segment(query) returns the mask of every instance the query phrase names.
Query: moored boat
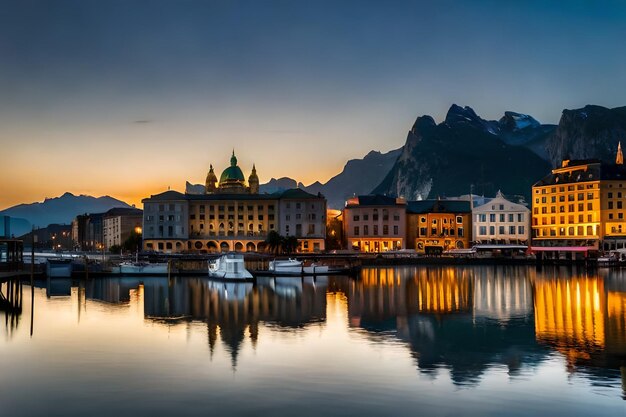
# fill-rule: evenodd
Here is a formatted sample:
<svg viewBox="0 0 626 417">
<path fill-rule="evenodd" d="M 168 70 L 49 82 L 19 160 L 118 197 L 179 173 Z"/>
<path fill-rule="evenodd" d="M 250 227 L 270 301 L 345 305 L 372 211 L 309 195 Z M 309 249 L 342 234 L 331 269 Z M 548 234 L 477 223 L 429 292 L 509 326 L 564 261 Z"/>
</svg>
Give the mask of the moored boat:
<svg viewBox="0 0 626 417">
<path fill-rule="evenodd" d="M 247 280 L 253 278 L 251 273 L 245 268 L 244 258 L 242 254 L 229 253 L 223 255 L 220 257 L 209 263 L 208 276 L 214 278 L 233 280 Z"/>
<path fill-rule="evenodd" d="M 128 261 L 120 263 L 119 268 L 119 274 L 139 274 L 144 275 L 167 274 L 168 272 L 168 263 L 163 263 L 133 262 Z"/>
<path fill-rule="evenodd" d="M 306 267 L 303 262 L 296 259 L 290 259 L 285 260 L 276 260 L 270 261 L 268 270 L 271 274 L 280 275 L 305 275 L 326 274 L 330 271 L 327 265 L 318 265 L 314 263 Z"/>
</svg>

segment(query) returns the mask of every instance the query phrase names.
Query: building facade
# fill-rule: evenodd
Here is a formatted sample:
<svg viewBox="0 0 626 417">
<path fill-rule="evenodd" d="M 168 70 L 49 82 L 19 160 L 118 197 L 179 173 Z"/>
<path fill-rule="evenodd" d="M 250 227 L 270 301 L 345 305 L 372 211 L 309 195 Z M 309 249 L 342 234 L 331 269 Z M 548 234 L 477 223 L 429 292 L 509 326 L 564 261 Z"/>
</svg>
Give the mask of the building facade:
<svg viewBox="0 0 626 417">
<path fill-rule="evenodd" d="M 530 237 L 530 209 L 524 205 L 512 202 L 506 199 L 500 191 L 499 191 L 493 199 L 482 205 L 472 208 L 472 214 L 473 218 L 472 235 L 474 243 L 479 244 L 509 244 L 528 245 Z"/>
<path fill-rule="evenodd" d="M 346 203 L 343 213 L 343 233 L 348 249 L 364 252 L 381 252 L 406 249 L 406 201 L 401 198 L 395 198 L 379 195 L 364 195 L 349 199 Z"/>
<path fill-rule="evenodd" d="M 470 201 L 454 200 L 423 200 L 407 202 L 407 242 L 409 242 L 409 248 L 414 249 L 419 253 L 426 254 L 438 254 L 455 249 L 466 249 L 470 247 L 471 237 L 471 205 Z"/>
<path fill-rule="evenodd" d="M 103 219 L 104 213 L 91 213 L 76 216 L 76 217 L 72 222 L 72 228 L 71 226 L 73 246 L 75 250 L 88 251 L 99 251 L 104 249 L 103 232 Z"/>
<path fill-rule="evenodd" d="M 212 164 L 206 177 L 205 194 L 185 194 L 169 191 L 144 199 L 143 235 L 144 249 L 171 253 L 190 252 L 261 251 L 265 250 L 265 242 L 270 231 L 297 236 L 300 251 L 311 252 L 324 249 L 326 200 L 322 195 L 315 196 L 300 190 L 288 190 L 281 193 L 259 194 L 259 181 L 254 164 L 247 183 L 233 152 L 230 165 L 222 173 L 218 182 Z M 281 222 L 281 210 L 285 211 L 284 226 Z"/>
<path fill-rule="evenodd" d="M 113 246 L 121 246 L 131 235 L 135 231 L 141 234 L 141 230 L 143 222 L 143 214 L 142 210 L 134 208 L 114 208 L 103 214 L 103 237 L 105 249 L 109 249 Z"/>
<path fill-rule="evenodd" d="M 532 187 L 533 204 L 532 225 L 532 251 L 551 257 L 556 257 L 564 255 L 569 258 L 581 258 L 592 252 L 626 247 L 626 221 L 623 209 L 626 203 L 626 175 L 620 145 L 615 164 L 608 164 L 595 160 L 564 160 L 561 167 L 554 170 Z"/>
</svg>

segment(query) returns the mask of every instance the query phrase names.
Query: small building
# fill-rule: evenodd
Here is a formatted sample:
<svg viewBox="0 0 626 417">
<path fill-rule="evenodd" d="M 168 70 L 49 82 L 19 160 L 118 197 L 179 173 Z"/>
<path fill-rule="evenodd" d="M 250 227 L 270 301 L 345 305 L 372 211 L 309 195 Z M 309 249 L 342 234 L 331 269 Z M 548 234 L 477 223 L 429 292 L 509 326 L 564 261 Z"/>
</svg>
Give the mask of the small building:
<svg viewBox="0 0 626 417">
<path fill-rule="evenodd" d="M 280 227 L 279 235 L 288 236 L 296 236 L 299 242 L 298 247 L 298 252 L 317 252 L 325 250 L 326 224 L 326 200 L 321 194 L 315 195 L 297 188 L 282 192 L 279 199 Z"/>
<path fill-rule="evenodd" d="M 143 220 L 143 211 L 135 208 L 114 208 L 104 213 L 103 219 L 103 236 L 105 249 L 109 249 L 113 246 L 121 246 L 131 235 L 133 231 L 141 232 Z"/>
<path fill-rule="evenodd" d="M 512 202 L 505 198 L 499 190 L 495 197 L 485 204 L 472 208 L 473 222 L 473 240 L 475 244 L 502 245 L 528 245 L 530 234 L 529 226 L 530 224 L 530 209 L 524 205 Z"/>
<path fill-rule="evenodd" d="M 365 252 L 382 252 L 406 249 L 405 237 L 406 229 L 406 201 L 402 198 L 397 198 L 380 195 L 364 195 L 349 199 L 346 203 L 343 213 L 343 219 L 344 235 L 348 249 Z"/>
<path fill-rule="evenodd" d="M 79 215 L 73 220 L 71 229 L 72 233 L 72 238 L 74 249 L 84 251 L 90 251 L 101 250 L 104 248 L 103 235 L 103 219 L 104 213 L 84 213 L 86 214 Z"/>
<path fill-rule="evenodd" d="M 438 254 L 455 249 L 469 249 L 471 240 L 471 205 L 470 201 L 454 200 L 437 200 L 409 201 L 406 207 L 407 215 L 407 240 L 409 247 L 419 253 L 426 254 Z"/>
</svg>

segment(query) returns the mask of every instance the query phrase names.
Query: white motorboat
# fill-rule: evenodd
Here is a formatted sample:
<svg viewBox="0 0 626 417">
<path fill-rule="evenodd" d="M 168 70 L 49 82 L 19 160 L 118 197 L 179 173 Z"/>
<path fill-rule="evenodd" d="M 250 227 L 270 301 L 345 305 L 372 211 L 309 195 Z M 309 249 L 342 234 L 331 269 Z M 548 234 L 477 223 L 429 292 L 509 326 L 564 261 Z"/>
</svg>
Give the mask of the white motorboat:
<svg viewBox="0 0 626 417">
<path fill-rule="evenodd" d="M 136 261 L 134 262 L 129 261 L 120 263 L 119 268 L 119 274 L 139 274 L 144 275 L 167 274 L 168 272 L 168 263 L 156 263 L 140 262 Z"/>
<path fill-rule="evenodd" d="M 245 267 L 244 259 L 243 255 L 232 253 L 228 253 L 220 257 L 209 263 L 209 269 L 208 273 L 210 277 L 214 278 L 234 280 L 242 280 L 253 279 L 252 275 Z"/>
<path fill-rule="evenodd" d="M 329 272 L 328 266 L 324 265 L 317 265 L 313 263 L 309 266 L 304 266 L 303 262 L 296 259 L 290 259 L 286 260 L 274 260 L 269 262 L 269 272 L 278 275 L 282 275 L 325 274 Z"/>
</svg>

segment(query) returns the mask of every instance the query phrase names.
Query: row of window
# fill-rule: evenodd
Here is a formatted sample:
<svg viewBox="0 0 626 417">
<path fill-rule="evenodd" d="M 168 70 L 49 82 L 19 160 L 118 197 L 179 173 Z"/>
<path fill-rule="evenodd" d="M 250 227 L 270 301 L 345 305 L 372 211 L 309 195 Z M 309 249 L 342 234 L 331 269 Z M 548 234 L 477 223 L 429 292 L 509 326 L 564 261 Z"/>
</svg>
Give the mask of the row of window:
<svg viewBox="0 0 626 417">
<path fill-rule="evenodd" d="M 383 210 L 382 219 L 384 221 L 388 221 L 389 219 L 389 215 L 384 213 L 385 210 Z M 371 215 L 373 221 L 378 221 L 379 219 L 379 215 L 375 213 Z M 361 216 L 357 214 L 356 214 L 354 215 L 353 216 L 353 221 L 359 221 L 361 220 Z M 362 216 L 362 220 L 365 221 L 369 221 L 369 214 L 363 214 Z M 394 214 L 393 216 L 393 220 L 396 221 L 400 221 L 400 215 L 398 214 Z"/>
<path fill-rule="evenodd" d="M 584 190 L 585 188 L 585 184 L 577 184 L 576 186 L 572 185 L 567 186 L 567 191 Z M 535 193 L 547 194 L 548 190 L 547 188 L 544 188 L 540 189 L 535 189 Z M 593 184 L 587 184 L 586 187 L 587 189 L 591 189 L 598 188 Z M 550 193 L 556 193 L 557 191 L 557 187 L 551 187 L 550 189 Z M 559 192 L 565 192 L 565 187 L 563 186 L 559 186 L 561 187 L 558 187 Z"/>
<path fill-rule="evenodd" d="M 585 207 L 584 203 L 578 203 L 577 205 L 573 204 L 565 205 L 558 206 L 558 212 L 561 213 L 581 211 L 585 211 Z M 541 209 L 541 214 L 553 213 L 557 213 L 557 206 L 550 206 L 548 212 L 548 207 L 544 206 Z M 593 210 L 593 203 L 587 203 L 587 210 Z M 533 207 L 533 214 L 539 214 L 539 207 Z M 621 201 L 619 205 L 621 209 Z"/>
<path fill-rule="evenodd" d="M 454 228 L 444 228 L 440 230 L 436 227 L 432 227 L 430 231 L 430 237 L 439 236 L 455 236 L 455 233 L 459 237 L 464 237 L 464 228 L 460 227 L 455 230 Z M 420 227 L 419 230 L 419 237 L 428 237 L 428 229 L 425 227 Z"/>
<path fill-rule="evenodd" d="M 384 236 L 389 235 L 389 225 L 382 225 L 382 235 Z M 364 237 L 370 234 L 369 225 L 363 225 L 362 229 Z M 372 230 L 373 231 L 372 236 L 379 236 L 379 229 L 378 225 L 373 225 Z M 361 230 L 359 226 L 354 226 L 354 236 L 359 236 Z M 393 227 L 393 235 L 399 235 L 399 228 L 396 224 Z"/>
<path fill-rule="evenodd" d="M 545 237 L 566 236 L 570 236 L 572 237 L 577 236 L 581 237 L 586 236 L 595 236 L 599 234 L 599 227 L 597 224 L 595 227 L 595 234 L 594 231 L 594 226 L 589 225 L 585 227 L 581 226 L 574 227 L 572 226 L 567 228 L 563 227 L 555 228 L 542 228 L 533 230 L 534 237 Z"/>
<path fill-rule="evenodd" d="M 206 206 L 204 205 L 194 206 L 199 207 L 198 208 L 199 213 L 205 213 L 205 211 L 213 211 L 225 212 L 223 211 L 234 212 L 235 210 L 235 205 L 229 205 L 228 206 L 222 205 L 210 205 Z M 251 205 L 246 206 L 248 212 L 254 211 L 255 206 Z M 257 205 L 257 211 L 263 211 L 266 206 L 262 205 Z M 239 205 L 236 209 L 240 212 L 244 211 L 244 205 Z M 268 211 L 274 211 L 274 205 L 268 205 L 267 207 Z M 194 207 L 193 206 L 190 207 L 193 211 Z"/>
<path fill-rule="evenodd" d="M 220 223 L 217 229 L 221 232 L 224 231 L 226 226 L 228 227 L 228 230 L 234 230 L 235 223 L 229 221 L 228 224 Z M 254 231 L 254 223 L 248 223 L 248 231 Z M 264 224 L 261 223 L 257 224 L 257 231 L 263 231 L 263 225 Z M 243 231 L 244 227 L 244 223 L 237 223 L 238 229 Z M 202 222 L 199 226 L 199 230 L 205 230 L 205 226 Z M 211 231 L 215 230 L 215 226 L 211 223 L 208 228 Z M 274 223 L 269 224 L 269 229 L 274 230 Z M 190 227 L 190 230 L 193 234 L 194 230 L 194 226 L 193 223 Z"/>
<path fill-rule="evenodd" d="M 179 221 L 181 221 L 181 216 L 179 215 L 160 215 L 158 216 L 158 220 L 159 222 L 163 222 L 166 220 L 170 222 Z M 155 216 L 151 215 L 147 215 L 146 218 L 146 222 L 150 222 L 155 220 Z"/>
<path fill-rule="evenodd" d="M 573 194 L 569 194 L 567 197 L 567 202 L 581 201 L 585 201 L 585 193 L 577 193 L 577 197 Z M 541 201 L 539 198 L 535 198 L 535 204 L 539 204 L 540 200 L 542 204 L 547 204 L 547 197 L 543 196 L 545 197 L 541 197 Z M 598 198 L 595 193 L 591 192 L 587 192 L 587 200 L 592 200 Z M 561 194 L 558 198 L 558 202 L 565 202 L 566 200 L 566 196 Z M 557 196 L 550 196 L 550 203 L 557 203 Z"/>
<path fill-rule="evenodd" d="M 489 213 L 489 222 L 496 222 L 496 219 L 499 219 L 499 222 L 505 222 L 507 218 L 509 223 L 514 222 L 516 218 L 519 223 L 525 222 L 524 217 L 525 217 L 523 213 L 516 213 L 518 214 L 509 213 L 508 215 L 504 213 L 500 213 L 497 216 L 496 213 Z M 483 214 L 477 214 L 476 218 L 478 222 L 487 222 L 487 213 Z"/>
<path fill-rule="evenodd" d="M 236 219 L 234 214 L 223 215 L 225 214 L 218 214 L 217 217 L 218 220 L 226 220 L 224 219 L 232 220 Z M 189 219 L 193 221 L 197 218 L 202 221 L 206 219 L 206 214 L 200 214 L 197 216 L 194 214 L 190 214 Z M 208 218 L 210 222 L 216 219 L 216 216 L 213 214 L 209 214 Z M 262 221 L 264 220 L 264 214 L 257 214 L 257 220 Z M 244 220 L 244 214 L 237 214 L 237 220 Z M 275 218 L 274 214 L 268 214 L 268 220 L 273 221 Z M 247 220 L 250 221 L 254 220 L 254 215 L 247 215 Z"/>
<path fill-rule="evenodd" d="M 552 216 L 548 219 L 547 215 L 546 217 L 541 217 L 541 225 L 555 225 L 557 220 L 556 216 Z M 567 215 L 567 223 L 570 224 L 575 223 L 576 216 L 572 215 Z M 579 214 L 577 218 L 577 223 L 581 223 L 585 222 L 585 215 Z M 589 213 L 586 217 L 586 222 L 594 222 L 594 215 Z M 559 216 L 559 224 L 565 224 L 566 216 Z M 539 218 L 535 217 L 533 219 L 533 225 L 539 225 Z"/>
<path fill-rule="evenodd" d="M 525 226 L 509 226 L 508 228 L 504 226 L 498 226 L 498 234 L 501 235 L 509 234 L 510 235 L 516 235 L 514 234 L 523 235 L 525 232 Z M 487 236 L 487 226 L 480 226 L 477 233 L 481 236 Z M 494 226 L 489 226 L 489 235 L 495 235 L 496 227 Z"/>
<path fill-rule="evenodd" d="M 462 224 L 463 222 L 463 217 L 461 216 L 456 216 L 456 223 L 458 224 Z M 426 223 L 427 219 L 426 217 L 420 217 L 420 223 Z M 438 224 L 438 220 L 439 219 L 435 218 L 431 220 L 433 225 L 437 225 Z M 443 218 L 441 223 L 444 224 L 448 224 L 448 218 Z M 450 222 L 451 224 L 455 221 L 451 219 Z"/>
</svg>

